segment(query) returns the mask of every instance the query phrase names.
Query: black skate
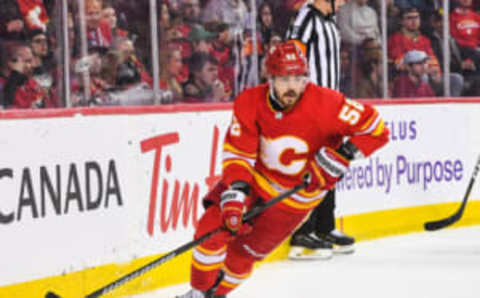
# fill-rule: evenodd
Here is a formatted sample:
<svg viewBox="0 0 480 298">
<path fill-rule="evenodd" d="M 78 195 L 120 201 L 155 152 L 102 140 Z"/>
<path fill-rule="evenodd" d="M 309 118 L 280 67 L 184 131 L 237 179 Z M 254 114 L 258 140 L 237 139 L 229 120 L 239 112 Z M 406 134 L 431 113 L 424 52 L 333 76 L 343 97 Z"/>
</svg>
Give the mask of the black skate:
<svg viewBox="0 0 480 298">
<path fill-rule="evenodd" d="M 329 242 L 318 237 L 313 233 L 308 234 L 294 234 L 291 239 L 290 243 L 291 247 L 289 253 L 289 258 L 293 260 L 310 259 L 330 259 L 333 254 L 333 245 Z"/>
<path fill-rule="evenodd" d="M 315 233 L 317 237 L 332 244 L 334 253 L 345 254 L 349 254 L 354 252 L 354 247 L 355 239 L 352 237 L 347 235 L 340 231 L 335 229 L 330 232 L 326 234 L 317 232 Z"/>
</svg>

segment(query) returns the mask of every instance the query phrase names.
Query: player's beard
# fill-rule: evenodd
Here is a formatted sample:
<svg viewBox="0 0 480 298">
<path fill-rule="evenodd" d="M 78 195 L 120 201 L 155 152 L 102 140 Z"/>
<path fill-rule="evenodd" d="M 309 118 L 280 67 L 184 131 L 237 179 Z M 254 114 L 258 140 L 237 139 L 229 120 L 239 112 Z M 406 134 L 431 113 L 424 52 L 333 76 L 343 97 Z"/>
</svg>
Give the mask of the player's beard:
<svg viewBox="0 0 480 298">
<path fill-rule="evenodd" d="M 299 98 L 299 94 L 298 94 L 293 90 L 288 90 L 287 92 L 283 93 L 281 97 L 281 101 L 284 106 L 284 108 L 289 108 L 291 107 L 297 102 Z"/>
</svg>

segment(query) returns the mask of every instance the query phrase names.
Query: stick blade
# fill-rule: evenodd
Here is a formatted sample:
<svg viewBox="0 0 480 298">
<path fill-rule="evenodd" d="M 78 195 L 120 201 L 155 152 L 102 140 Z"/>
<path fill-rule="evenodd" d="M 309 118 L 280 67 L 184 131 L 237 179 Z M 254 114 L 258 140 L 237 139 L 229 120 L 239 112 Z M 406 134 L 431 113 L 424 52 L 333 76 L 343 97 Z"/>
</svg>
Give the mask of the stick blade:
<svg viewBox="0 0 480 298">
<path fill-rule="evenodd" d="M 55 293 L 51 291 L 49 291 L 45 296 L 45 298 L 61 298 L 61 296 L 60 296 Z"/>
<path fill-rule="evenodd" d="M 426 222 L 424 225 L 424 229 L 428 231 L 435 231 L 441 229 L 450 225 L 457 221 L 455 217 L 451 217 L 441 220 L 429 222 Z"/>
</svg>

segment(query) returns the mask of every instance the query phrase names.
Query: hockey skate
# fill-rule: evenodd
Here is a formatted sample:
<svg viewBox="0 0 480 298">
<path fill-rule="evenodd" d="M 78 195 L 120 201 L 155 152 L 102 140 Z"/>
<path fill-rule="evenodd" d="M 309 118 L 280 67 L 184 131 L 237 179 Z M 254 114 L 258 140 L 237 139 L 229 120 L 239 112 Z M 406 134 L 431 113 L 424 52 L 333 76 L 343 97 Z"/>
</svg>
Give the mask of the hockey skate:
<svg viewBox="0 0 480 298">
<path fill-rule="evenodd" d="M 209 291 L 205 292 L 194 289 L 191 289 L 191 290 L 184 294 L 180 296 L 176 296 L 175 298 L 226 298 L 226 295 L 215 295 L 210 292 L 212 291 Z"/>
<path fill-rule="evenodd" d="M 289 259 L 295 260 L 299 260 L 306 259 L 304 260 L 321 259 L 325 260 L 330 259 L 333 255 L 333 246 L 331 243 L 321 239 L 317 237 L 313 232 L 309 234 L 294 234 L 292 237 L 290 242 L 291 246 L 289 253 Z"/>
<path fill-rule="evenodd" d="M 330 243 L 333 245 L 333 253 L 338 254 L 350 254 L 354 252 L 354 247 L 355 239 L 345 234 L 341 231 L 334 229 L 328 234 L 316 232 L 316 236 L 321 239 Z"/>
</svg>

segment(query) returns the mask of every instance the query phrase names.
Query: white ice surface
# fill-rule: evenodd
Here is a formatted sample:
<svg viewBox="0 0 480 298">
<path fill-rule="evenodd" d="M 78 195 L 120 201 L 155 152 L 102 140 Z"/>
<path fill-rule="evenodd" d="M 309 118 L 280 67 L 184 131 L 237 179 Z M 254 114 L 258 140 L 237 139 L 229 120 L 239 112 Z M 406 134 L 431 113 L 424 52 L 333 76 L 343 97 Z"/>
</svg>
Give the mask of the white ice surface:
<svg viewBox="0 0 480 298">
<path fill-rule="evenodd" d="M 361 242 L 356 245 L 356 252 L 351 255 L 339 255 L 328 261 L 283 261 L 261 265 L 243 285 L 227 296 L 230 298 L 342 298 L 480 298 L 480 226 L 473 227 L 452 229 L 390 237 L 372 241 Z M 189 284 L 183 284 L 140 295 L 133 296 L 137 298 L 172 298 L 189 290 Z"/>
</svg>

